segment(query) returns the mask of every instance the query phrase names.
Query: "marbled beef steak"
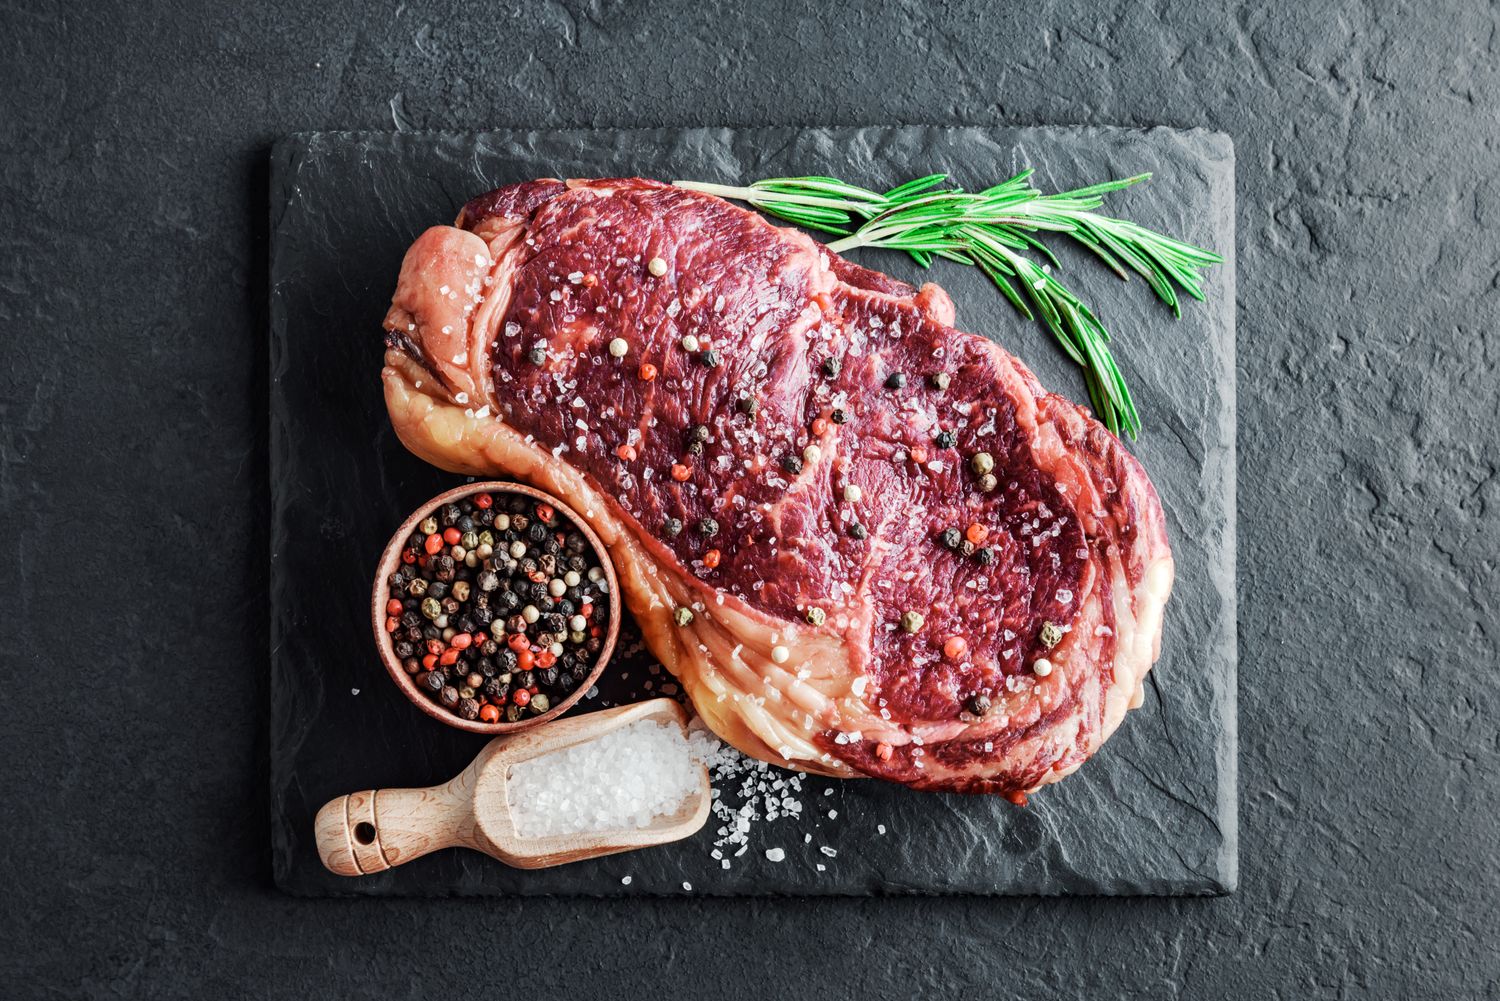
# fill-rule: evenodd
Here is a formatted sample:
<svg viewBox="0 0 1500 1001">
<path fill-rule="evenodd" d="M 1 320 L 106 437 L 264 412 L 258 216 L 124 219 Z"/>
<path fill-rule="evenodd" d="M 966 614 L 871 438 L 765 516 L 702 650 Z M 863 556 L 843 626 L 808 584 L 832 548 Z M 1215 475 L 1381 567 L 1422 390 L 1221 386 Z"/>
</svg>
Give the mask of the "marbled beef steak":
<svg viewBox="0 0 1500 1001">
<path fill-rule="evenodd" d="M 1123 720 L 1156 656 L 1173 567 L 1159 500 L 1140 466 L 1086 410 L 1044 390 L 1025 366 L 988 340 L 956 330 L 953 303 L 935 284 L 916 289 L 840 259 L 811 239 L 716 198 L 641 179 L 530 182 L 498 189 L 467 204 L 454 225 L 430 228 L 408 250 L 387 322 L 385 395 L 395 430 L 414 453 L 455 472 L 516 477 L 570 499 L 611 547 L 628 603 L 653 651 L 680 680 L 708 725 L 744 752 L 790 767 L 836 776 L 874 776 L 925 788 L 1024 795 L 1075 770 Z"/>
</svg>

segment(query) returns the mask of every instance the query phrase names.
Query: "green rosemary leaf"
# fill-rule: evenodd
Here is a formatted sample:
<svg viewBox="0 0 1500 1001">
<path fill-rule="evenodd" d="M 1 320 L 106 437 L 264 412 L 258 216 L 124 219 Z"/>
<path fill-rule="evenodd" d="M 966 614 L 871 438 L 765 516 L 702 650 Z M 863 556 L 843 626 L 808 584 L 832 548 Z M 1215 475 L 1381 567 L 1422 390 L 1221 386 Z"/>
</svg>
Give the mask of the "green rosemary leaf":
<svg viewBox="0 0 1500 1001">
<path fill-rule="evenodd" d="M 1202 270 L 1223 260 L 1219 255 L 1123 220 L 1095 213 L 1106 196 L 1150 178 L 1142 174 L 1046 195 L 1031 182 L 1034 170 L 1024 169 L 1003 182 L 974 193 L 944 185 L 949 175 L 938 173 L 916 178 L 881 193 L 826 176 L 765 179 L 745 188 L 680 180 L 681 187 L 748 203 L 772 215 L 840 237 L 828 245 L 836 254 L 870 246 L 904 251 L 923 269 L 939 258 L 979 268 L 1021 315 L 1042 324 L 1068 357 L 1083 369 L 1086 388 L 1099 419 L 1113 432 L 1135 438 L 1140 428 L 1140 415 L 1109 346 L 1110 335 L 1088 307 L 1050 273 L 1060 261 L 1037 234 L 1052 233 L 1075 240 L 1122 279 L 1135 271 L 1176 315 L 1181 311 L 1177 292 L 1202 300 Z M 1033 253 L 1051 266 L 1046 272 L 1027 256 Z"/>
<path fill-rule="evenodd" d="M 948 178 L 947 173 L 936 173 L 912 180 L 888 190 L 884 196 L 888 201 L 899 200 L 932 187 Z"/>
</svg>

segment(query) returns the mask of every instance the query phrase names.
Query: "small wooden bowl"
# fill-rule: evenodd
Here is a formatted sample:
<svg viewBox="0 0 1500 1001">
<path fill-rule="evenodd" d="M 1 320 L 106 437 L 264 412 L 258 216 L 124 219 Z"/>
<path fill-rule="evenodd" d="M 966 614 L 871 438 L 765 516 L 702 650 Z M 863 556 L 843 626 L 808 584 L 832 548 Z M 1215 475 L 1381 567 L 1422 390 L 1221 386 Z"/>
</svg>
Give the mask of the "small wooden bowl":
<svg viewBox="0 0 1500 1001">
<path fill-rule="evenodd" d="M 385 549 L 375 574 L 371 604 L 371 622 L 377 648 L 388 674 L 410 701 L 426 714 L 446 724 L 466 731 L 493 736 L 518 733 L 555 719 L 576 704 L 601 676 L 614 650 L 621 622 L 622 608 L 617 576 L 605 546 L 596 534 L 571 507 L 555 497 L 520 483 L 488 481 L 468 484 L 445 492 L 429 500 L 410 515 L 396 531 Z M 389 579 L 399 566 L 404 543 L 421 521 L 444 505 L 485 491 L 498 496 L 519 494 L 553 507 L 558 517 L 572 523 L 584 537 L 597 557 L 606 577 L 610 599 L 607 631 L 591 672 L 569 695 L 544 713 L 514 722 L 486 723 L 478 720 L 470 721 L 448 711 L 419 690 L 413 677 L 407 674 L 395 652 L 393 641 L 385 629 L 385 607 L 389 597 Z"/>
</svg>

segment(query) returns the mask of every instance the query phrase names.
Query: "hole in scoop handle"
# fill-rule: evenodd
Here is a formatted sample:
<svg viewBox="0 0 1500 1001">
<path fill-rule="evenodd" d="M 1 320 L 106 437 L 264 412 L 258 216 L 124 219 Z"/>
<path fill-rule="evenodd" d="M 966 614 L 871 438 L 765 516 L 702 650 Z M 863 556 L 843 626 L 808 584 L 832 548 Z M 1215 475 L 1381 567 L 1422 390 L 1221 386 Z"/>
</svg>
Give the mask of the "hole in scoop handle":
<svg viewBox="0 0 1500 1001">
<path fill-rule="evenodd" d="M 339 875 L 354 876 L 378 873 L 442 848 L 471 845 L 474 827 L 469 800 L 449 785 L 426 788 L 367 790 L 339 797 L 326 804 L 318 813 L 314 823 L 317 851 L 326 868 Z"/>
</svg>

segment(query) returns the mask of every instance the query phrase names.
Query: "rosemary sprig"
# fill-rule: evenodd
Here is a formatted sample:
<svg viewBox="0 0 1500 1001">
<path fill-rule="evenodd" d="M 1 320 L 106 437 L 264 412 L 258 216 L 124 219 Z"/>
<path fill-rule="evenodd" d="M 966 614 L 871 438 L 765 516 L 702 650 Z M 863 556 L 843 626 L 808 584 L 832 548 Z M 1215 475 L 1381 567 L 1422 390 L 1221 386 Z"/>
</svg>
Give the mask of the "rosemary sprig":
<svg viewBox="0 0 1500 1001">
<path fill-rule="evenodd" d="M 1100 418 L 1113 433 L 1136 438 L 1141 425 L 1138 411 L 1109 348 L 1110 335 L 1088 306 L 1051 274 L 1059 261 L 1036 234 L 1064 234 L 1087 248 L 1122 279 L 1136 272 L 1177 316 L 1181 314 L 1178 290 L 1202 301 L 1201 270 L 1223 260 L 1220 256 L 1123 220 L 1096 213 L 1106 195 L 1147 179 L 1148 173 L 1048 195 L 1032 185 L 1030 169 L 979 193 L 946 186 L 947 174 L 930 174 L 880 193 L 827 176 L 766 179 L 743 187 L 677 180 L 678 186 L 748 203 L 768 213 L 806 227 L 842 237 L 828 246 L 840 253 L 866 246 L 903 250 L 925 269 L 939 258 L 980 268 L 1017 310 L 1029 320 L 1038 318 L 1070 359 L 1083 368 L 1090 398 Z M 1045 259 L 1040 266 L 1028 254 Z"/>
</svg>

